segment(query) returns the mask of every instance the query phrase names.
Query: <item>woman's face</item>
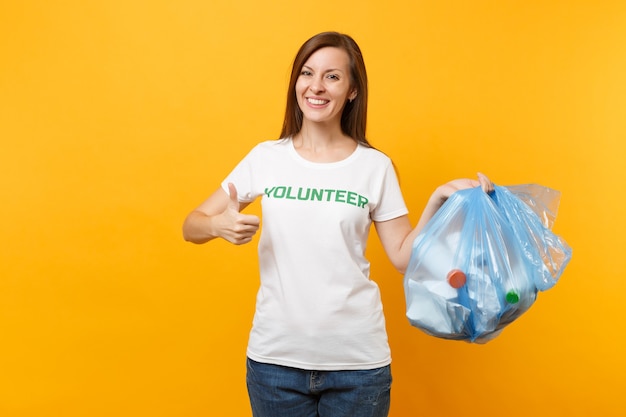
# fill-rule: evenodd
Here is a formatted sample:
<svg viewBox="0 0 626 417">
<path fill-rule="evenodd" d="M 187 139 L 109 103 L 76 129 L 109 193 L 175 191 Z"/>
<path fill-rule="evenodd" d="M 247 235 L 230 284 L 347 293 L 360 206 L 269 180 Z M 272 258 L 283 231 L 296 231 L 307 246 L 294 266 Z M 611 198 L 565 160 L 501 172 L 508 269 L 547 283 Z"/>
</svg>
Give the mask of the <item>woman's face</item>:
<svg viewBox="0 0 626 417">
<path fill-rule="evenodd" d="M 350 64 L 349 57 L 345 50 L 334 47 L 325 47 L 314 52 L 304 64 L 297 80 L 295 88 L 298 105 L 302 112 L 305 122 L 326 123 L 340 123 L 342 111 L 347 100 L 356 98 L 356 91 L 351 87 L 350 76 Z"/>
</svg>

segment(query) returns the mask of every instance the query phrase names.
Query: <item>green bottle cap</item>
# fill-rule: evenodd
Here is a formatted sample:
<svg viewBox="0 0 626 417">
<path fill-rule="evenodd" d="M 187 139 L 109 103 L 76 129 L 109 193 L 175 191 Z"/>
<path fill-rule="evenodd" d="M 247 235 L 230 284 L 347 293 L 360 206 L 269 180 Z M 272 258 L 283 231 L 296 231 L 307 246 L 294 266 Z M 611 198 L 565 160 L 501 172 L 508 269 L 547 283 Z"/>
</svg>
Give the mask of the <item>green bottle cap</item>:
<svg viewBox="0 0 626 417">
<path fill-rule="evenodd" d="M 510 290 L 506 295 L 506 301 L 511 304 L 514 304 L 518 302 L 520 298 L 518 294 L 515 290 Z"/>
</svg>

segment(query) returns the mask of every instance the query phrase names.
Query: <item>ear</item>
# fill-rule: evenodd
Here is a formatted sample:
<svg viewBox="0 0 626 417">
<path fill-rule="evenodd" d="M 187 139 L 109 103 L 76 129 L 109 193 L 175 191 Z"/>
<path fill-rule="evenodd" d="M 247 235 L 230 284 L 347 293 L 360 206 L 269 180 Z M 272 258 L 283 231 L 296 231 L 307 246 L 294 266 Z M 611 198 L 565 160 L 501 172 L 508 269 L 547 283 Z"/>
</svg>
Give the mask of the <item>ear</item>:
<svg viewBox="0 0 626 417">
<path fill-rule="evenodd" d="M 357 96 L 358 95 L 357 90 L 353 90 L 349 95 L 348 98 L 351 103 Z"/>
</svg>

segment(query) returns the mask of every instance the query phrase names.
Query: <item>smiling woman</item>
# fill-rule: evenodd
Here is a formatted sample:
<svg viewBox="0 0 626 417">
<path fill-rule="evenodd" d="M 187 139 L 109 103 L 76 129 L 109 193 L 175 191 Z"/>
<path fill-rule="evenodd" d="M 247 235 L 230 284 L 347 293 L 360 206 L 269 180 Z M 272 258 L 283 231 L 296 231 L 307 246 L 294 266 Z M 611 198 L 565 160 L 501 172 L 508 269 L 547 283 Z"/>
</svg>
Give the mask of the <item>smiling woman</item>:
<svg viewBox="0 0 626 417">
<path fill-rule="evenodd" d="M 300 154 L 307 159 L 318 162 L 334 162 L 344 159 L 354 151 L 357 142 L 340 130 L 342 114 L 347 103 L 353 101 L 357 94 L 350 77 L 349 57 L 345 50 L 334 47 L 325 47 L 315 51 L 304 64 L 296 83 L 295 91 L 298 107 L 303 115 L 303 121 L 301 129 L 293 138 L 294 145 Z M 334 141 L 321 143 L 311 137 L 316 136 L 327 136 L 332 135 Z"/>
<path fill-rule="evenodd" d="M 327 417 L 387 416 L 390 408 L 391 359 L 379 287 L 370 277 L 370 266 L 365 251 L 371 225 L 375 224 L 381 242 L 390 260 L 400 272 L 406 268 L 415 236 L 446 199 L 456 190 L 481 185 L 487 191 L 493 186 L 484 175 L 479 181 L 457 180 L 436 188 L 417 227 L 412 228 L 392 162 L 386 155 L 370 146 L 365 135 L 367 100 L 367 78 L 362 55 L 355 41 L 345 34 L 326 32 L 312 37 L 300 48 L 293 65 L 281 138 L 260 143 L 236 166 L 212 195 L 188 215 L 183 227 L 184 239 L 201 244 L 219 237 L 236 244 L 249 243 L 260 227 L 260 217 L 242 214 L 241 210 L 257 199 L 261 199 L 263 222 L 258 251 L 261 281 L 254 320 L 248 343 L 247 384 L 254 417 L 320 415 Z M 311 381 L 302 387 L 298 381 Z"/>
<path fill-rule="evenodd" d="M 340 119 L 346 100 L 353 101 L 357 93 L 351 82 L 349 67 L 349 58 L 347 53 L 342 49 L 331 47 L 327 47 L 314 52 L 304 65 L 296 84 L 296 95 L 299 108 L 305 113 L 304 120 L 310 123 L 331 123 L 336 122 Z"/>
<path fill-rule="evenodd" d="M 326 32 L 313 37 L 303 44 L 297 54 L 293 64 L 287 97 L 285 118 L 280 138 L 294 137 L 302 129 L 303 119 L 303 111 L 301 107 L 299 89 L 307 86 L 306 80 L 314 77 L 313 70 L 323 71 L 321 76 L 325 76 L 333 81 L 341 81 L 341 85 L 347 89 L 340 107 L 345 105 L 340 124 L 342 132 L 365 146 L 370 146 L 365 134 L 366 128 L 368 92 L 368 81 L 365 65 L 361 51 L 358 45 L 351 37 L 331 32 Z M 337 70 L 341 70 L 339 74 L 333 74 Z M 308 93 L 315 95 L 315 90 Z"/>
</svg>

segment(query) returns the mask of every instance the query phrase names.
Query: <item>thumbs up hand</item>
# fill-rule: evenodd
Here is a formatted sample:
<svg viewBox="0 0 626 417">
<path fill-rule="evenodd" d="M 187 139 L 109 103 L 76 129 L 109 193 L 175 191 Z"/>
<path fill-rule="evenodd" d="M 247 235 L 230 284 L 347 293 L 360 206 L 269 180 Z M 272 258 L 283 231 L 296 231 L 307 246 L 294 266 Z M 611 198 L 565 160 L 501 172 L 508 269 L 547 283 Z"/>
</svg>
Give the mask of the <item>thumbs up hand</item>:
<svg viewBox="0 0 626 417">
<path fill-rule="evenodd" d="M 240 204 L 238 198 L 238 194 L 235 185 L 232 183 L 228 183 L 229 195 L 229 202 L 227 210 L 230 209 L 235 210 L 238 214 L 240 209 Z"/>
<path fill-rule="evenodd" d="M 229 200 L 226 208 L 219 216 L 217 227 L 220 236 L 231 243 L 239 245 L 250 242 L 259 228 L 260 220 L 258 216 L 252 215 L 248 215 L 240 213 L 240 205 L 236 188 L 234 184 L 228 183 L 229 193 Z"/>
</svg>

